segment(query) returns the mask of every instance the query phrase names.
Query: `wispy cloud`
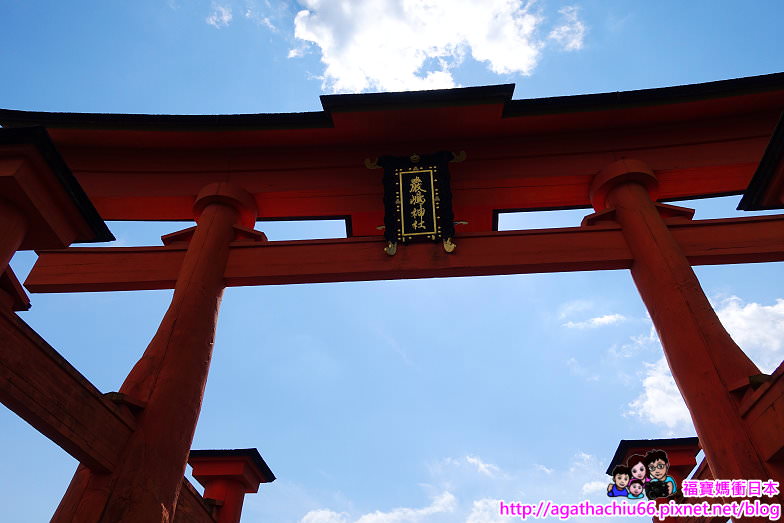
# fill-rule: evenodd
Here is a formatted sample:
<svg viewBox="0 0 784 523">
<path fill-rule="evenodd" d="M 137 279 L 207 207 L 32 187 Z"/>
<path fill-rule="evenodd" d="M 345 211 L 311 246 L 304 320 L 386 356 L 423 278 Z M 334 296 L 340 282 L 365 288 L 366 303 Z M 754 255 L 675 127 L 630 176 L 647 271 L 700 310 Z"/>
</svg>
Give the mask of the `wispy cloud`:
<svg viewBox="0 0 784 523">
<path fill-rule="evenodd" d="M 279 30 L 277 26 L 273 23 L 271 17 L 267 15 L 254 6 L 246 7 L 244 14 L 245 18 L 265 27 L 271 31 L 277 33 Z"/>
<path fill-rule="evenodd" d="M 401 90 L 448 88 L 457 85 L 452 72 L 468 56 L 487 65 L 488 69 L 497 74 L 530 75 L 539 61 L 548 39 L 538 36 L 545 19 L 532 3 L 519 0 L 431 0 L 427 2 L 409 2 L 398 0 L 323 2 L 319 0 L 302 0 L 305 9 L 298 12 L 295 21 L 295 38 L 318 47 L 325 67 L 322 79 L 324 87 L 336 92 L 357 92 L 370 89 Z M 579 49 L 585 30 L 576 8 L 561 9 L 562 23 L 551 32 L 550 39 L 567 48 Z M 301 56 L 302 48 L 295 48 L 289 53 L 290 57 Z"/>
<path fill-rule="evenodd" d="M 563 320 L 575 314 L 588 311 L 594 309 L 594 303 L 588 300 L 578 299 L 580 300 L 572 300 L 561 305 L 558 309 L 558 315 L 559 319 Z"/>
<path fill-rule="evenodd" d="M 610 325 L 624 321 L 626 317 L 620 314 L 615 313 L 591 318 L 583 321 L 569 321 L 562 324 L 565 327 L 573 329 L 587 329 L 600 327 Z"/>
<path fill-rule="evenodd" d="M 550 32 L 549 38 L 557 42 L 564 50 L 571 51 L 582 49 L 584 44 L 584 39 L 586 31 L 586 27 L 579 17 L 579 9 L 575 6 L 566 6 L 559 10 L 561 17 L 562 23 Z"/>
<path fill-rule="evenodd" d="M 545 466 L 540 464 L 536 464 L 535 467 L 538 470 L 543 472 L 548 475 L 551 475 L 554 471 L 554 470 Z"/>
<path fill-rule="evenodd" d="M 598 493 L 604 493 L 607 483 L 607 478 L 602 469 L 604 468 L 597 458 L 590 454 L 580 451 L 578 451 L 574 456 L 569 470 L 569 474 L 577 478 L 582 478 L 580 489 L 582 496 L 594 495 Z"/>
<path fill-rule="evenodd" d="M 466 456 L 466 461 L 470 464 L 475 466 L 480 473 L 489 477 L 494 477 L 500 472 L 500 468 L 495 465 L 483 462 L 479 457 L 473 456 Z"/>
<path fill-rule="evenodd" d="M 228 26 L 232 19 L 232 12 L 231 7 L 217 4 L 213 4 L 211 13 L 207 16 L 206 21 L 209 24 L 217 28 L 220 28 Z"/>
<path fill-rule="evenodd" d="M 582 494 L 586 496 L 593 494 L 601 493 L 605 492 L 608 484 L 606 480 L 596 480 L 587 482 L 582 485 L 581 490 Z"/>
<path fill-rule="evenodd" d="M 640 355 L 642 351 L 655 349 L 658 353 L 662 349 L 655 329 L 650 319 L 646 320 L 651 326 L 646 334 L 639 334 L 631 336 L 626 343 L 614 345 L 608 349 L 608 354 L 614 358 L 625 358 L 636 357 Z"/>
<path fill-rule="evenodd" d="M 471 511 L 466 519 L 466 523 L 508 523 L 509 518 L 505 516 L 503 517 L 499 515 L 499 504 L 500 500 L 489 498 L 483 498 L 478 500 L 473 501 Z"/>
<path fill-rule="evenodd" d="M 535 465 L 536 469 L 544 471 L 549 475 L 554 474 L 553 478 L 558 478 L 559 493 L 555 494 L 551 492 L 546 499 L 559 500 L 559 502 L 566 502 L 570 499 L 575 500 L 582 500 L 593 496 L 606 499 L 605 493 L 608 482 L 607 476 L 603 472 L 604 466 L 594 455 L 579 451 L 571 457 L 571 464 L 568 471 L 557 471 L 541 465 Z M 464 522 L 469 523 L 503 523 L 511 520 L 507 517 L 499 516 L 499 500 L 494 498 L 482 498 L 472 502 L 470 513 Z M 545 488 L 555 483 L 548 481 L 538 483 Z M 527 499 L 536 499 L 536 494 L 530 493 Z M 523 474 L 530 479 L 530 471 Z"/>
<path fill-rule="evenodd" d="M 428 467 L 432 482 L 420 484 L 431 493 L 429 506 L 414 508 L 397 508 L 392 510 L 369 512 L 359 515 L 322 508 L 308 512 L 299 523 L 412 523 L 416 522 L 439 523 L 504 523 L 510 519 L 499 515 L 499 499 L 495 495 L 516 496 L 505 501 L 549 499 L 559 503 L 571 503 L 589 499 L 599 502 L 606 499 L 606 489 L 609 479 L 604 472 L 607 464 L 593 455 L 579 450 L 568 454 L 567 464 L 552 468 L 539 464 L 528 466 L 521 470 L 501 472 L 492 475 L 476 474 L 477 464 L 489 465 L 477 456 L 447 457 Z M 622 518 L 609 518 L 607 522 L 626 521 Z"/>
<path fill-rule="evenodd" d="M 335 512 L 327 509 L 310 510 L 301 520 L 301 523 L 348 523 L 347 514 Z"/>
<path fill-rule="evenodd" d="M 502 478 L 506 476 L 504 472 L 496 465 L 484 461 L 479 456 L 467 455 L 461 458 L 448 457 L 436 463 L 430 464 L 428 467 L 432 475 L 439 476 L 446 474 L 447 469 L 452 471 L 463 468 L 464 473 L 469 474 L 467 471 L 471 470 L 470 474 L 475 474 L 474 470 L 489 478 Z"/>
<path fill-rule="evenodd" d="M 454 512 L 456 505 L 456 497 L 449 492 L 444 492 L 433 499 L 430 505 L 422 508 L 397 508 L 387 512 L 377 511 L 363 515 L 354 520 L 348 518 L 348 514 L 335 512 L 325 509 L 312 510 L 302 518 L 301 523 L 348 523 L 352 521 L 356 523 L 395 523 L 428 521 L 428 518 L 434 515 Z"/>
</svg>

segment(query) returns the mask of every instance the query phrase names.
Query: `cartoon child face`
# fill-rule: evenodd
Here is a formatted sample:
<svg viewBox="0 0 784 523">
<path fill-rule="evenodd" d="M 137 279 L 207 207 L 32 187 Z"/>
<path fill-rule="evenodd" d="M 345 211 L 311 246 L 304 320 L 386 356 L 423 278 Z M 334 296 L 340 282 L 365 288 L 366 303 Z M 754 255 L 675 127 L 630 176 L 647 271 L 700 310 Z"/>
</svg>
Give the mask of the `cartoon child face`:
<svg viewBox="0 0 784 523">
<path fill-rule="evenodd" d="M 651 477 L 655 479 L 662 480 L 666 477 L 668 470 L 669 466 L 663 459 L 659 459 L 649 464 L 649 468 L 648 466 Z"/>
<path fill-rule="evenodd" d="M 631 468 L 632 479 L 637 479 L 644 480 L 646 473 L 646 468 L 643 462 L 639 462 Z"/>
<path fill-rule="evenodd" d="M 613 478 L 615 484 L 618 489 L 624 489 L 628 484 L 630 480 L 629 476 L 626 474 L 617 474 L 613 476 Z"/>
<path fill-rule="evenodd" d="M 640 483 L 634 483 L 629 486 L 629 490 L 631 494 L 635 496 L 639 496 L 642 493 L 643 489 L 643 485 Z"/>
</svg>

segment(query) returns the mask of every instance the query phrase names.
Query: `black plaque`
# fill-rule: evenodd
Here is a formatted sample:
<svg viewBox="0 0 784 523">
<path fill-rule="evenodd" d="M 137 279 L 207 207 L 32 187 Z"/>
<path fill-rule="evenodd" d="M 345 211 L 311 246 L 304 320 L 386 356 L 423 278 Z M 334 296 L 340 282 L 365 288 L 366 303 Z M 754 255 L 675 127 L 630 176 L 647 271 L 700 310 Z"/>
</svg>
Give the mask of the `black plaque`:
<svg viewBox="0 0 784 523">
<path fill-rule="evenodd" d="M 453 157 L 452 152 L 441 152 L 429 155 L 413 155 L 409 157 L 397 157 L 387 156 L 379 158 L 378 165 L 384 168 L 385 238 L 392 243 L 406 243 L 414 241 L 437 241 L 451 239 L 454 235 L 454 229 L 450 177 L 447 165 Z"/>
</svg>

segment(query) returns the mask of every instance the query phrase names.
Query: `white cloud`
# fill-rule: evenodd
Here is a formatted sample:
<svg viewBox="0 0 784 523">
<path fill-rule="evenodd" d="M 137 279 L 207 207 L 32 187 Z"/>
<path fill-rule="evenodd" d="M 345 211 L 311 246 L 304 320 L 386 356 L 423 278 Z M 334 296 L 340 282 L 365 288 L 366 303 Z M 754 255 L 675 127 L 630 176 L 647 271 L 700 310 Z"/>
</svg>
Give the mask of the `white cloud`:
<svg viewBox="0 0 784 523">
<path fill-rule="evenodd" d="M 775 305 L 763 305 L 756 303 L 746 303 L 735 295 L 721 301 L 716 311 L 723 324 L 736 342 L 760 368 L 762 372 L 771 373 L 781 363 L 784 356 L 784 299 L 777 299 Z"/>
<path fill-rule="evenodd" d="M 277 27 L 272 23 L 269 17 L 262 17 L 259 21 L 269 29 L 273 31 L 277 31 Z"/>
<path fill-rule="evenodd" d="M 488 498 L 482 498 L 473 502 L 471 511 L 466 520 L 466 523 L 508 523 L 509 517 L 499 515 L 499 504 L 500 500 Z"/>
<path fill-rule="evenodd" d="M 495 465 L 487 463 L 482 462 L 480 458 L 475 456 L 466 456 L 466 461 L 470 464 L 476 466 L 477 470 L 481 473 L 489 477 L 493 477 L 500 472 L 500 468 Z"/>
<path fill-rule="evenodd" d="M 473 466 L 485 463 L 479 458 L 468 456 L 458 458 L 446 457 L 429 466 L 431 481 L 422 485 L 433 493 L 432 501 L 428 506 L 420 508 L 397 508 L 386 512 L 378 511 L 357 516 L 325 509 L 313 510 L 307 513 L 300 523 L 441 523 L 451 522 L 478 523 L 502 523 L 510 519 L 499 515 L 499 498 L 489 497 L 502 493 L 509 496 L 505 502 L 528 502 L 543 499 L 550 499 L 557 503 L 575 503 L 589 498 L 598 503 L 606 499 L 606 489 L 609 479 L 604 472 L 606 465 L 594 455 L 579 451 L 571 455 L 567 467 L 550 469 L 542 465 L 534 465 L 509 473 L 501 473 L 490 476 L 477 475 Z M 606 523 L 626 520 L 621 518 L 609 518 Z M 538 471 L 543 471 L 549 475 L 545 477 Z"/>
<path fill-rule="evenodd" d="M 560 44 L 564 50 L 570 51 L 582 49 L 587 26 L 579 19 L 579 9 L 575 6 L 567 6 L 559 10 L 562 17 L 562 24 L 553 29 L 549 34 L 549 38 L 554 40 Z"/>
<path fill-rule="evenodd" d="M 570 476 L 584 480 L 580 487 L 580 491 L 583 499 L 588 496 L 599 494 L 603 494 L 608 483 L 607 476 L 603 471 L 604 467 L 594 455 L 579 451 L 574 455 L 569 472 Z"/>
<path fill-rule="evenodd" d="M 581 491 L 584 496 L 588 496 L 593 494 L 602 493 L 606 492 L 608 481 L 596 480 L 584 483 L 581 488 Z"/>
<path fill-rule="evenodd" d="M 536 469 L 541 471 L 545 473 L 546 474 L 551 475 L 554 471 L 554 470 L 545 466 L 540 464 L 536 464 L 535 467 Z"/>
<path fill-rule="evenodd" d="M 270 17 L 265 15 L 257 10 L 255 7 L 247 7 L 244 16 L 248 19 L 258 24 L 266 27 L 270 30 L 274 32 L 278 32 L 278 28 L 274 25 Z"/>
<path fill-rule="evenodd" d="M 569 470 L 569 474 L 576 474 L 584 472 L 586 470 L 591 470 L 596 465 L 596 458 L 590 454 L 586 453 L 582 451 L 578 451 L 573 457 L 572 463 Z"/>
<path fill-rule="evenodd" d="M 213 4 L 212 11 L 206 19 L 207 23 L 217 28 L 225 27 L 228 26 L 232 19 L 232 11 L 230 7 L 216 4 Z"/>
<path fill-rule="evenodd" d="M 594 305 L 591 301 L 585 300 L 573 300 L 560 305 L 558 315 L 559 319 L 564 319 L 575 314 L 575 313 L 584 312 L 593 309 Z"/>
<path fill-rule="evenodd" d="M 428 517 L 436 514 L 449 513 L 454 512 L 456 505 L 456 497 L 449 492 L 444 492 L 433 500 L 430 506 L 418 509 L 406 508 L 398 508 L 388 512 L 382 512 L 378 511 L 371 514 L 364 515 L 358 519 L 356 523 L 385 523 L 412 522 L 427 521 Z"/>
<path fill-rule="evenodd" d="M 447 457 L 435 463 L 428 464 L 428 468 L 430 472 L 430 474 L 435 476 L 443 474 L 447 469 L 454 467 L 458 467 L 461 465 L 461 461 L 457 459 L 451 457 Z"/>
<path fill-rule="evenodd" d="M 339 513 L 325 509 L 319 509 L 317 510 L 313 510 L 309 512 L 302 518 L 301 523 L 348 523 L 345 513 Z"/>
<path fill-rule="evenodd" d="M 435 498 L 429 506 L 421 508 L 397 508 L 387 512 L 378 511 L 360 516 L 354 523 L 414 523 L 422 521 L 427 521 L 429 517 L 438 514 L 455 512 L 456 504 L 456 497 L 449 492 L 444 492 Z M 345 513 L 339 513 L 325 509 L 311 510 L 302 518 L 301 523 L 349 523 L 350 521 Z"/>
<path fill-rule="evenodd" d="M 646 374 L 643 380 L 643 394 L 629 404 L 630 409 L 627 414 L 639 417 L 656 424 L 662 424 L 672 431 L 676 429 L 684 429 L 691 426 L 691 419 L 689 413 L 670 371 L 666 361 L 664 356 L 655 363 L 643 363 L 646 367 Z"/>
<path fill-rule="evenodd" d="M 436 463 L 432 463 L 428 465 L 431 475 L 438 476 L 454 474 L 455 469 L 464 469 L 462 474 L 466 474 L 465 470 L 471 470 L 470 475 L 475 475 L 474 470 L 489 478 L 502 478 L 506 477 L 501 468 L 493 464 L 484 462 L 480 457 L 468 455 L 459 459 L 451 457 L 447 457 Z"/>
<path fill-rule="evenodd" d="M 628 342 L 620 345 L 613 345 L 608 350 L 608 354 L 615 358 L 628 358 L 634 356 L 639 356 L 642 351 L 655 349 L 657 353 L 661 353 L 661 346 L 654 326 L 650 322 L 650 328 L 647 334 L 642 334 L 631 336 Z"/>
<path fill-rule="evenodd" d="M 301 0 L 304 7 L 295 17 L 295 38 L 319 46 L 325 69 L 322 79 L 325 87 L 337 92 L 356 92 L 372 89 L 396 91 L 455 87 L 456 83 L 451 71 L 468 55 L 485 64 L 493 73 L 530 75 L 538 62 L 546 40 L 537 35 L 544 18 L 532 6 L 533 2 L 518 0 L 430 0 L 426 2 L 410 0 L 345 0 L 341 2 L 325 2 L 321 0 Z M 582 39 L 577 10 L 562 10 L 563 24 L 554 30 L 559 36 L 550 37 L 565 46 L 574 45 Z M 301 51 L 293 50 L 288 56 L 298 56 Z"/>
<path fill-rule="evenodd" d="M 588 319 L 589 320 L 575 322 L 569 321 L 563 324 L 562 325 L 568 328 L 584 329 L 593 328 L 614 324 L 626 320 L 625 316 L 615 313 L 617 314 L 609 314 Z"/>
</svg>

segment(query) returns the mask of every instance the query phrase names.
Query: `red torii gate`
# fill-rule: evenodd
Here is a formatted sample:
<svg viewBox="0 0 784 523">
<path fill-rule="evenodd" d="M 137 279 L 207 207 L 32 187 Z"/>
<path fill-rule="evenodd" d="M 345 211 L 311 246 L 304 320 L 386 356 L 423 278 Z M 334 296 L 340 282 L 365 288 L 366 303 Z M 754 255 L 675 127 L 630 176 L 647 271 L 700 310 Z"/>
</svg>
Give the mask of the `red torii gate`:
<svg viewBox="0 0 784 523">
<path fill-rule="evenodd" d="M 784 366 L 765 377 L 728 336 L 703 293 L 690 265 L 784 261 L 784 216 L 692 221 L 693 211 L 657 201 L 742 193 L 746 209 L 784 207 L 783 131 L 772 132 L 784 105 L 784 74 L 641 91 L 532 100 L 511 100 L 513 85 L 422 92 L 322 96 L 323 112 L 269 115 L 178 116 L 42 113 L 1 110 L 0 121 L 4 127 L 40 126 L 46 129 L 3 129 L 0 138 L 0 269 L 8 306 L 24 309 L 27 299 L 6 264 L 17 248 L 61 249 L 77 241 L 104 241 L 110 237 L 100 217 L 113 220 L 196 220 L 196 227 L 165 236 L 163 248 L 72 248 L 42 252 L 25 285 L 33 292 L 175 288 L 173 300 L 153 340 L 116 395 L 119 408 L 101 401 L 72 375 L 61 379 L 16 355 L 26 326 L 9 313 L 2 330 L 13 340 L 3 345 L 8 373 L 0 382 L 0 399 L 82 462 L 52 521 L 171 521 L 175 513 L 207 375 L 220 296 L 225 286 L 629 268 L 657 329 L 671 370 L 688 406 L 714 478 L 784 479 Z M 433 244 L 410 244 L 391 257 L 384 254 L 382 188 L 377 172 L 367 170 L 362 160 L 387 154 L 425 153 L 440 150 L 467 151 L 467 160 L 451 167 L 457 250 L 450 255 Z M 345 217 L 350 238 L 342 240 L 271 242 L 253 228 L 256 219 L 326 218 Z M 496 232 L 500 211 L 590 207 L 596 210 L 577 228 Z"/>
</svg>

